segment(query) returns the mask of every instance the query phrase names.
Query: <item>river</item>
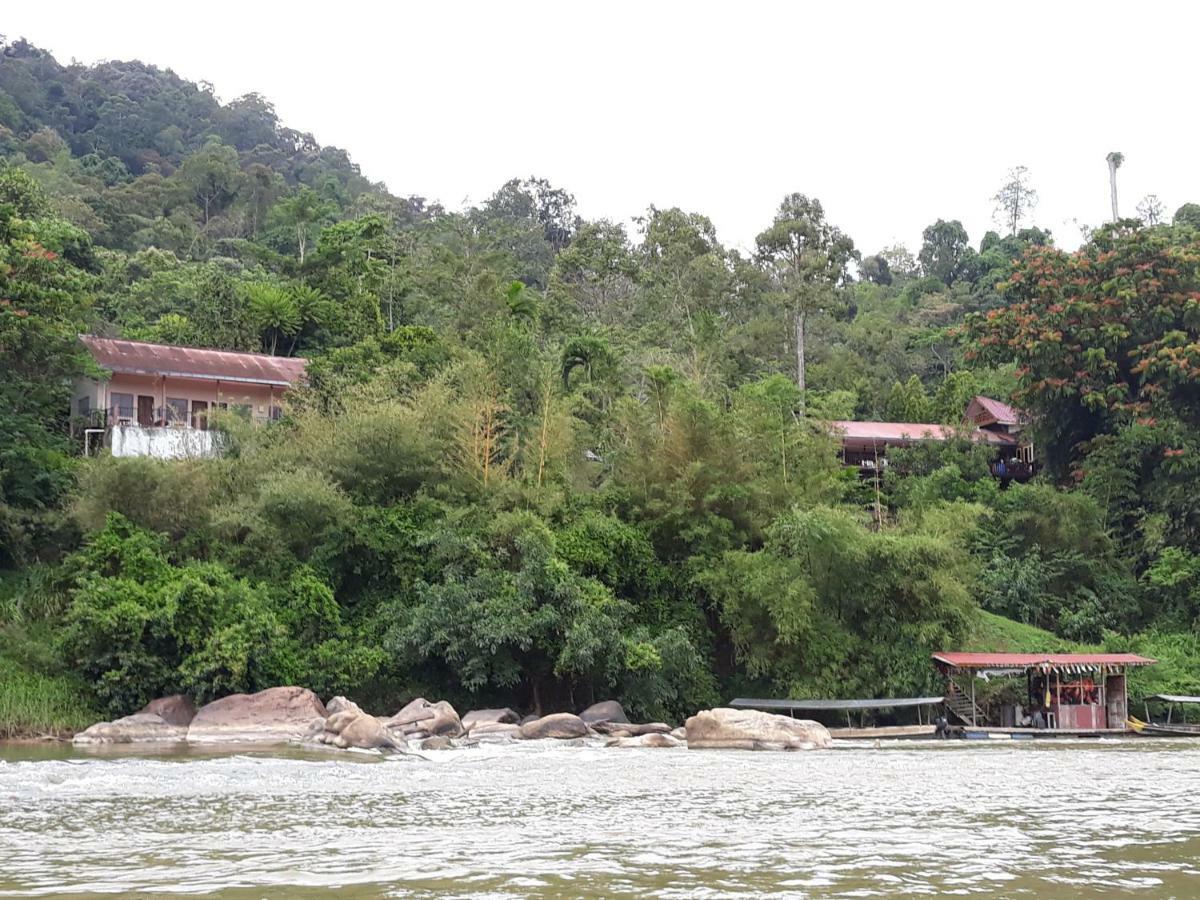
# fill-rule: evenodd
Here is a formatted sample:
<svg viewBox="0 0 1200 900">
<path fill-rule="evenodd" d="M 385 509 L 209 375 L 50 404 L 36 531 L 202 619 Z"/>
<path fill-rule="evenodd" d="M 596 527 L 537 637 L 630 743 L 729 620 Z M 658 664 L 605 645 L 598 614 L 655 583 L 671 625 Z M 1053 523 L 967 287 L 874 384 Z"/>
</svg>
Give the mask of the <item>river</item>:
<svg viewBox="0 0 1200 900">
<path fill-rule="evenodd" d="M 792 753 L 496 746 L 428 754 L 431 761 L 283 753 L 87 755 L 66 748 L 0 747 L 0 896 L 91 896 L 134 893 L 270 897 L 391 897 L 650 896 L 658 897 L 967 895 L 978 896 L 1200 896 L 1200 742 L 1140 739 L 1091 742 L 895 744 Z"/>
</svg>

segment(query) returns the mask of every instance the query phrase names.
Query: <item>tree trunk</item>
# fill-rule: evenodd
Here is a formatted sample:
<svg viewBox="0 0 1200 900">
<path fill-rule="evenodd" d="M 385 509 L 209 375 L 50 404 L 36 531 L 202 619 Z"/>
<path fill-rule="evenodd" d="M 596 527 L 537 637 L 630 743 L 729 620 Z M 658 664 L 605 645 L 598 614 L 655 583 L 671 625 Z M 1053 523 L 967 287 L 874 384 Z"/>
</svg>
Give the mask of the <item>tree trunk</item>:
<svg viewBox="0 0 1200 900">
<path fill-rule="evenodd" d="M 797 386 L 801 393 L 800 404 L 801 413 L 804 411 L 805 369 L 805 340 L 806 312 L 798 309 L 794 314 L 796 366 L 796 374 Z"/>
<path fill-rule="evenodd" d="M 1118 208 L 1118 202 L 1116 178 L 1117 167 L 1110 161 L 1109 163 L 1110 179 L 1110 191 L 1112 215 L 1113 222 L 1117 221 L 1119 217 Z"/>
</svg>

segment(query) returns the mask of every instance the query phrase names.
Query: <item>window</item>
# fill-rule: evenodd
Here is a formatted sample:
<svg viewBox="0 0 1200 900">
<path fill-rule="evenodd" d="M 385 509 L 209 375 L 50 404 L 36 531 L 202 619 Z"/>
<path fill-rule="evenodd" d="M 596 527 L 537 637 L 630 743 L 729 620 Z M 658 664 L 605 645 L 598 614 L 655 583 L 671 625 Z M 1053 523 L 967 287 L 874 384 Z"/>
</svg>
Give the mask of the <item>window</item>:
<svg viewBox="0 0 1200 900">
<path fill-rule="evenodd" d="M 272 405 L 270 408 L 269 417 L 271 421 L 277 421 L 282 418 L 283 412 L 281 407 Z"/>
<path fill-rule="evenodd" d="M 131 423 L 134 417 L 134 394 L 114 392 L 110 396 L 110 415 L 115 419 L 117 424 L 123 423 Z"/>
<path fill-rule="evenodd" d="M 164 412 L 165 420 L 165 424 L 178 427 L 185 427 L 188 422 L 188 400 L 180 398 L 167 398 Z"/>
<path fill-rule="evenodd" d="M 90 417 L 91 407 L 91 398 L 86 396 L 77 399 L 77 412 L 80 417 L 85 418 Z"/>
<path fill-rule="evenodd" d="M 207 430 L 208 426 L 208 402 L 201 400 L 192 400 L 191 405 L 192 416 L 191 419 L 191 428 L 202 430 Z"/>
</svg>

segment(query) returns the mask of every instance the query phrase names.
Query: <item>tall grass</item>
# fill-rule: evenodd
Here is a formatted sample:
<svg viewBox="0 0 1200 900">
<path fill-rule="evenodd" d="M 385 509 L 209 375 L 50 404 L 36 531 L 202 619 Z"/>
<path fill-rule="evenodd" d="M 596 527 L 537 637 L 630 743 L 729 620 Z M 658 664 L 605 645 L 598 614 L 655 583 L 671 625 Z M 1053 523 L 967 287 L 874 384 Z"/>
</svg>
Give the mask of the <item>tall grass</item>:
<svg viewBox="0 0 1200 900">
<path fill-rule="evenodd" d="M 71 677 L 47 675 L 25 669 L 10 660 L 0 659 L 0 739 L 45 736 L 64 736 L 86 727 L 100 718 L 99 714 L 89 706 L 83 686 Z"/>
<path fill-rule="evenodd" d="M 64 606 L 65 595 L 57 584 L 57 572 L 47 569 L 32 577 L 27 573 L 0 573 L 0 740 L 25 737 L 64 736 L 87 726 L 101 718 L 89 702 L 90 693 L 84 683 L 67 671 L 55 647 L 54 634 Z"/>
</svg>

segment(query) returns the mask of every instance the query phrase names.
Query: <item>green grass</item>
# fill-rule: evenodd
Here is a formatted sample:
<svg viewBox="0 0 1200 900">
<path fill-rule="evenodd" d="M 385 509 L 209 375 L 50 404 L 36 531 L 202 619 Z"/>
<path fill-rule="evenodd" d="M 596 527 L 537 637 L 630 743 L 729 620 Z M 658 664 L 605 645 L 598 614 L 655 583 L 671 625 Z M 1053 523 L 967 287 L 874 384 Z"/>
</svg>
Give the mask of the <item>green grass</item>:
<svg viewBox="0 0 1200 900">
<path fill-rule="evenodd" d="M 1059 637 L 1048 631 L 980 610 L 975 631 L 966 643 L 964 650 L 982 652 L 1083 652 L 1091 649 Z"/>
<path fill-rule="evenodd" d="M 29 670 L 11 660 L 0 658 L 0 739 L 48 736 L 66 736 L 84 728 L 102 717 L 88 705 L 83 685 L 70 676 L 45 674 Z"/>
<path fill-rule="evenodd" d="M 88 687 L 78 677 L 65 671 L 59 656 L 55 653 L 52 625 L 41 619 L 41 609 L 31 615 L 27 579 L 0 576 L 0 740 L 15 738 L 63 737 L 87 727 L 103 717 L 90 707 Z"/>
</svg>

